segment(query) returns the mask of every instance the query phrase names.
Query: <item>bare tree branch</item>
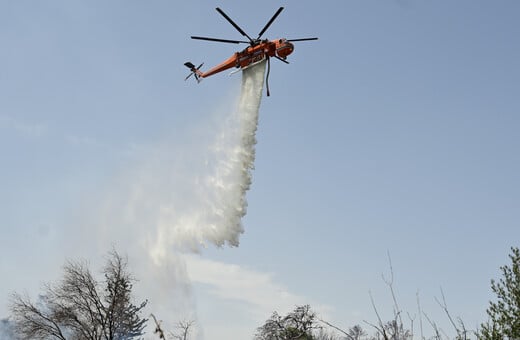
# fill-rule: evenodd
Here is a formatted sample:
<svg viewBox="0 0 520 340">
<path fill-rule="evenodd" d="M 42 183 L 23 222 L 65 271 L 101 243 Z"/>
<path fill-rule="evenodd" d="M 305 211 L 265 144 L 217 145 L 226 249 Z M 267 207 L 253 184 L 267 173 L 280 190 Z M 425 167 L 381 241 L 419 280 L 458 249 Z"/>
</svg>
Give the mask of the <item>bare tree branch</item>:
<svg viewBox="0 0 520 340">
<path fill-rule="evenodd" d="M 320 322 L 322 322 L 328 326 L 335 329 L 336 330 L 342 333 L 350 340 L 355 340 L 353 336 L 351 336 L 351 335 L 340 328 L 322 319 L 319 319 Z"/>
<path fill-rule="evenodd" d="M 388 336 L 381 318 L 376 307 L 371 291 L 369 291 L 369 294 L 372 306 L 377 317 L 378 321 L 379 327 L 378 327 L 373 324 L 369 323 L 365 321 L 365 323 L 366 323 L 375 328 L 381 333 L 384 339 L 385 340 L 389 340 Z"/>
<path fill-rule="evenodd" d="M 418 310 L 419 319 L 420 327 L 420 334 L 421 338 L 419 339 L 423 340 L 425 339 L 424 336 L 423 330 L 422 313 L 420 303 L 419 292 L 418 290 L 416 293 L 416 298 Z"/>
<path fill-rule="evenodd" d="M 154 331 L 154 334 L 158 334 L 160 339 L 166 339 L 165 334 L 164 336 L 164 331 L 162 330 L 161 325 L 162 321 L 158 321 L 154 314 L 150 314 L 150 315 L 153 319 L 155 323 L 156 327 Z"/>
<path fill-rule="evenodd" d="M 435 299 L 438 304 L 443 310 L 447 316 L 450 322 L 454 328 L 457 334 L 457 338 L 461 338 L 462 337 L 462 333 L 460 329 L 457 326 L 450 314 L 447 305 L 444 293 L 441 286 L 440 290 L 442 299 L 442 304 L 436 296 Z"/>
<path fill-rule="evenodd" d="M 390 253 L 391 252 L 387 251 L 388 261 L 389 261 L 390 275 L 390 279 L 386 279 L 384 275 L 385 274 L 382 274 L 382 278 L 389 288 L 391 292 L 392 297 L 394 304 L 394 317 L 399 318 L 399 322 L 401 326 L 403 324 L 401 316 L 400 317 L 401 312 L 398 304 L 393 286 L 394 280 L 394 275 L 392 263 Z"/>
<path fill-rule="evenodd" d="M 127 270 L 127 263 L 117 252 L 113 251 L 103 270 L 105 278 L 103 285 L 95 280 L 85 262 L 67 262 L 64 267 L 64 274 L 62 280 L 56 284 L 48 284 L 44 286 L 44 294 L 40 296 L 39 306 L 35 305 L 27 298 L 22 298 L 17 293 L 13 295 L 11 307 L 16 332 L 25 338 L 38 339 L 58 339 L 65 340 L 66 336 L 80 340 L 98 340 L 131 339 L 141 336 L 147 320 L 140 318 L 139 314 L 146 305 L 146 301 L 137 306 L 132 303 L 131 291 L 133 284 L 133 280 Z"/>
<path fill-rule="evenodd" d="M 174 339 L 181 340 L 187 340 L 189 339 L 189 335 L 196 321 L 192 320 L 187 320 L 183 321 L 178 321 L 175 327 L 177 330 L 175 333 L 171 331 L 171 335 L 172 335 Z"/>
</svg>

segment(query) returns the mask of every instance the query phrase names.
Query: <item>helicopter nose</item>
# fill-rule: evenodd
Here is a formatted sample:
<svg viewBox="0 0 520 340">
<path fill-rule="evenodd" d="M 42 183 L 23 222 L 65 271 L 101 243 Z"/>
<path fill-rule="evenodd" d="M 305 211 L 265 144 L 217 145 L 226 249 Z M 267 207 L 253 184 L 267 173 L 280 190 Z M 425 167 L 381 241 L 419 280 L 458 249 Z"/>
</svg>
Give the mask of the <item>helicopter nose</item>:
<svg viewBox="0 0 520 340">
<path fill-rule="evenodd" d="M 292 43 L 288 42 L 285 42 L 277 48 L 276 52 L 278 56 L 282 58 L 286 58 L 288 55 L 292 53 L 294 49 L 294 45 Z"/>
</svg>

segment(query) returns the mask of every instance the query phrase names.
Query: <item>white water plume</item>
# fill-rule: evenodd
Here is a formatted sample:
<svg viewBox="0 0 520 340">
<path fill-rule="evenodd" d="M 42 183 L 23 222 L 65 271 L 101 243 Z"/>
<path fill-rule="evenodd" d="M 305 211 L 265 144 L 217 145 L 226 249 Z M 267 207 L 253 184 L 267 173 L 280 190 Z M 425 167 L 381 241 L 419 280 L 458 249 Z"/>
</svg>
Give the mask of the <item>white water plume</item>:
<svg viewBox="0 0 520 340">
<path fill-rule="evenodd" d="M 226 244 L 233 246 L 239 246 L 239 235 L 244 232 L 241 220 L 246 213 L 247 205 L 245 195 L 251 184 L 251 171 L 254 165 L 256 140 L 255 135 L 257 129 L 258 115 L 262 94 L 265 69 L 265 63 L 256 66 L 243 71 L 241 94 L 235 109 L 225 122 L 214 143 L 210 148 L 204 164 L 208 172 L 198 176 L 194 180 L 192 189 L 191 202 L 183 202 L 184 207 L 168 206 L 163 205 L 159 213 L 156 240 L 150 250 L 154 260 L 160 262 L 168 253 L 171 247 L 180 248 L 188 248 L 194 251 L 209 243 L 219 246 Z"/>
</svg>

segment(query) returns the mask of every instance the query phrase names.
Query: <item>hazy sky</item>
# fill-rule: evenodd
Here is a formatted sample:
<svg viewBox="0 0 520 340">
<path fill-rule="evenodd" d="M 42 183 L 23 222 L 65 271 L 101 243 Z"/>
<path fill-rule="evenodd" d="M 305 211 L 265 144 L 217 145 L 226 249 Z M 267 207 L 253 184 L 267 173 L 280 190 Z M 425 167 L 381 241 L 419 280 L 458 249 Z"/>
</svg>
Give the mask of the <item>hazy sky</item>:
<svg viewBox="0 0 520 340">
<path fill-rule="evenodd" d="M 485 309 L 491 294 L 490 279 L 499 276 L 499 266 L 506 264 L 510 246 L 519 246 L 520 174 L 520 47 L 519 1 L 285 1 L 241 2 L 171 1 L 26 1 L 4 0 L 0 2 L 0 317 L 8 317 L 8 296 L 15 290 L 36 296 L 43 282 L 58 280 L 64 260 L 86 258 L 95 268 L 112 247 L 128 255 L 139 280 L 136 286 L 140 297 L 151 299 L 148 312 L 161 313 L 169 324 L 186 315 L 195 317 L 205 339 L 247 339 L 275 309 L 283 314 L 298 304 L 310 303 L 325 318 L 343 328 L 376 319 L 368 296 L 370 290 L 383 318 L 392 317 L 391 295 L 380 274 L 389 277 L 388 252 L 393 262 L 394 285 L 401 308 L 412 316 L 417 314 L 416 296 L 419 292 L 421 308 L 449 334 L 453 332 L 435 299 L 443 289 L 451 314 L 462 318 L 470 329 L 485 319 Z M 286 7 L 264 37 L 319 37 L 318 41 L 297 43 L 288 66 L 273 60 L 270 78 L 271 97 L 262 99 L 257 136 L 255 168 L 239 248 L 208 246 L 197 254 L 180 255 L 172 246 L 169 265 L 151 268 L 142 249 L 169 213 L 190 217 L 197 209 L 190 199 L 199 188 L 198 176 L 208 170 L 208 153 L 217 159 L 226 153 L 211 153 L 214 141 L 226 132 L 230 109 L 239 96 L 241 75 L 218 74 L 199 83 L 183 81 L 188 71 L 182 64 L 188 60 L 207 69 L 237 51 L 241 46 L 190 40 L 190 34 L 230 39 L 243 38 L 213 8 L 219 6 L 253 37 L 281 5 Z"/>
</svg>

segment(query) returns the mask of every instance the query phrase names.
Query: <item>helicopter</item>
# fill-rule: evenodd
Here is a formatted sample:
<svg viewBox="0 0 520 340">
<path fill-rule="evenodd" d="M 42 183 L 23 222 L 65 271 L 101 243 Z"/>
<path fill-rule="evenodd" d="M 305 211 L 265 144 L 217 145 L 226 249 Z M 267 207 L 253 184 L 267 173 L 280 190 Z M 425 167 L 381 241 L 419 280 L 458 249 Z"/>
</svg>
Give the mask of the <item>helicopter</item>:
<svg viewBox="0 0 520 340">
<path fill-rule="evenodd" d="M 242 50 L 233 54 L 232 56 L 205 72 L 200 70 L 204 63 L 201 64 L 197 67 L 189 61 L 183 64 L 189 68 L 191 72 L 184 80 L 188 80 L 192 75 L 199 82 L 205 78 L 232 68 L 238 68 L 230 74 L 232 74 L 251 67 L 267 59 L 268 70 L 267 68 L 266 84 L 267 96 L 270 96 L 268 80 L 270 71 L 270 58 L 273 57 L 287 64 L 290 64 L 286 59 L 294 50 L 293 42 L 318 40 L 318 37 L 307 38 L 291 39 L 281 38 L 273 40 L 263 39 L 261 37 L 267 30 L 279 15 L 283 11 L 284 7 L 280 7 L 259 33 L 256 39 L 252 38 L 239 26 L 221 9 L 217 7 L 217 12 L 223 16 L 240 34 L 248 39 L 248 41 L 242 40 L 234 40 L 204 37 L 200 36 L 191 36 L 191 39 L 236 44 L 249 44 L 249 46 Z"/>
</svg>

